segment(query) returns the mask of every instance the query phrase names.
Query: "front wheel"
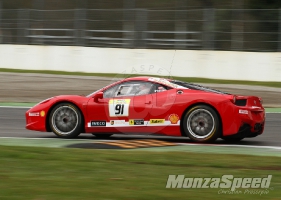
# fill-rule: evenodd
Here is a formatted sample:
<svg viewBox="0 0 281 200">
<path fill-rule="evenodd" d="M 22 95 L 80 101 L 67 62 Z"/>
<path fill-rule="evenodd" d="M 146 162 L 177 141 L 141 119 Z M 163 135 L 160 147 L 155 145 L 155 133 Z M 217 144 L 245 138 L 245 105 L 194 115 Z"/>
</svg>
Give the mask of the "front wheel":
<svg viewBox="0 0 281 200">
<path fill-rule="evenodd" d="M 214 109 L 209 106 L 205 105 L 197 105 L 188 110 L 188 111 L 185 115 L 183 121 L 183 126 L 184 134 L 190 138 L 192 140 L 196 142 L 209 142 L 214 141 L 219 137 L 220 131 L 220 121 L 218 115 Z"/>
<path fill-rule="evenodd" d="M 67 138 L 72 138 L 76 137 L 81 133 L 82 127 L 82 116 L 80 111 L 77 107 L 72 104 L 68 103 L 61 103 L 54 107 L 51 112 L 49 118 L 49 122 L 51 129 L 58 137 Z"/>
</svg>

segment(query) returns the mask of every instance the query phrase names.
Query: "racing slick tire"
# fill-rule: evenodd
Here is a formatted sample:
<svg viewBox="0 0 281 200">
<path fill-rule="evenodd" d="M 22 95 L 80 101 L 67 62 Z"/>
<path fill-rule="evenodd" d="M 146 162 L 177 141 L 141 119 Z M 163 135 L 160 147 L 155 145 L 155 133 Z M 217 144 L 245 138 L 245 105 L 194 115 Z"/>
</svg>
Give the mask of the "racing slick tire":
<svg viewBox="0 0 281 200">
<path fill-rule="evenodd" d="M 70 103 L 60 103 L 53 108 L 49 116 L 49 124 L 51 129 L 58 137 L 67 138 L 72 138 L 76 137 L 81 133 L 82 127 L 82 115 L 79 109 L 74 105 Z"/>
<path fill-rule="evenodd" d="M 189 109 L 185 115 L 183 119 L 183 126 L 184 134 L 188 137 L 193 141 L 198 142 L 210 142 L 214 141 L 219 137 L 220 133 L 220 121 L 218 115 L 214 109 L 209 106 L 205 105 L 196 105 Z"/>
<path fill-rule="evenodd" d="M 106 139 L 112 136 L 114 134 L 98 134 L 92 133 L 96 138 L 101 139 Z"/>
</svg>

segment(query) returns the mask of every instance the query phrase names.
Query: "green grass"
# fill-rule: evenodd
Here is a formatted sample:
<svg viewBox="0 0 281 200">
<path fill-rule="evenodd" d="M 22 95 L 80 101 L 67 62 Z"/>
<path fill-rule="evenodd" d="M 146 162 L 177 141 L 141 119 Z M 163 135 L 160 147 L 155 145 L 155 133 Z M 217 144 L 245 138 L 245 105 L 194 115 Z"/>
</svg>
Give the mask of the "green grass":
<svg viewBox="0 0 281 200">
<path fill-rule="evenodd" d="M 1 159 L 0 172 L 0 199 L 70 199 L 152 199 L 150 200 L 176 199 L 279 199 L 281 195 L 281 158 L 275 157 L 268 157 L 237 155 L 222 155 L 176 152 L 152 152 L 113 150 L 98 150 L 54 148 L 16 147 L 11 147 L 0 146 L 0 155 Z M 235 177 L 265 177 L 269 174 L 273 175 L 270 186 L 273 190 L 268 189 L 269 193 L 261 196 L 250 194 L 231 195 L 229 194 L 218 194 L 219 189 L 165 189 L 167 179 L 169 174 L 182 174 L 188 177 L 220 177 L 225 174 L 231 174 Z"/>
<path fill-rule="evenodd" d="M 25 107 L 32 107 L 38 103 L 39 102 L 0 102 L 0 106 L 10 106 Z"/>
<path fill-rule="evenodd" d="M 45 74 L 66 75 L 74 75 L 85 76 L 89 76 L 112 77 L 122 78 L 127 77 L 138 76 L 141 74 L 124 74 L 104 73 L 95 73 L 75 72 L 56 71 L 46 70 L 26 70 L 14 69 L 0 68 L 0 72 L 4 72 L 25 73 L 40 73 Z M 189 82 L 202 83 L 207 83 L 228 84 L 235 84 L 250 85 L 263 86 L 276 87 L 281 88 L 281 82 L 271 82 L 253 81 L 235 80 L 231 80 L 211 79 L 204 78 L 188 77 L 177 77 L 173 76 L 172 78 L 175 79 Z M 155 76 L 157 75 L 152 75 Z"/>
</svg>

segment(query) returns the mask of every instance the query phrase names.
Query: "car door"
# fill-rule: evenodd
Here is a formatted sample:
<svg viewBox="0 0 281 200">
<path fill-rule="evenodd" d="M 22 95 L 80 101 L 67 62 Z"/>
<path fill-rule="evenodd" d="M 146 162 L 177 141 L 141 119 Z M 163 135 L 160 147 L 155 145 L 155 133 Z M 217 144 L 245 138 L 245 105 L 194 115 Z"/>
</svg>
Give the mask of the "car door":
<svg viewBox="0 0 281 200">
<path fill-rule="evenodd" d="M 93 99 L 88 101 L 87 110 L 88 118 L 89 120 L 86 125 L 87 132 L 115 132 L 130 133 L 128 132 L 144 133 L 148 132 L 146 128 L 149 118 L 149 113 L 152 107 L 152 98 L 151 91 L 153 84 L 148 82 L 142 81 L 130 81 L 126 82 L 123 82 L 119 84 L 105 90 L 103 94 L 103 98 L 96 101 Z M 148 90 L 140 90 L 140 86 L 146 86 Z"/>
<path fill-rule="evenodd" d="M 160 84 L 155 84 L 154 88 L 154 92 L 152 93 L 153 105 L 153 106 L 149 114 L 149 119 L 150 119 L 147 125 L 150 130 L 150 132 L 157 133 L 167 133 L 174 132 L 175 128 L 175 126 L 179 127 L 180 124 L 179 113 L 180 108 L 177 107 L 176 100 L 178 93 L 177 89 L 173 88 Z"/>
</svg>

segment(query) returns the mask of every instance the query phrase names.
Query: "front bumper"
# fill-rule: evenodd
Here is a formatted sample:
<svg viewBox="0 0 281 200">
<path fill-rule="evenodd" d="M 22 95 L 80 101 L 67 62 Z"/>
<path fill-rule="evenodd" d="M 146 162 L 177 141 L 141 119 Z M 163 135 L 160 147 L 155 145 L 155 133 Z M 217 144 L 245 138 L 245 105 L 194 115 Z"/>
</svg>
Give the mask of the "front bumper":
<svg viewBox="0 0 281 200">
<path fill-rule="evenodd" d="M 32 109 L 28 110 L 25 114 L 26 120 L 26 129 L 32 130 L 45 132 L 47 131 L 46 128 L 45 124 L 46 120 L 46 111 L 42 109 L 39 110 L 31 108 Z"/>
<path fill-rule="evenodd" d="M 246 123 L 242 125 L 239 129 L 239 131 L 235 134 L 228 136 L 226 137 L 231 138 L 250 138 L 255 137 L 263 133 L 264 127 L 264 122 L 262 123 L 256 123 L 253 128 L 251 125 L 247 124 Z"/>
</svg>

